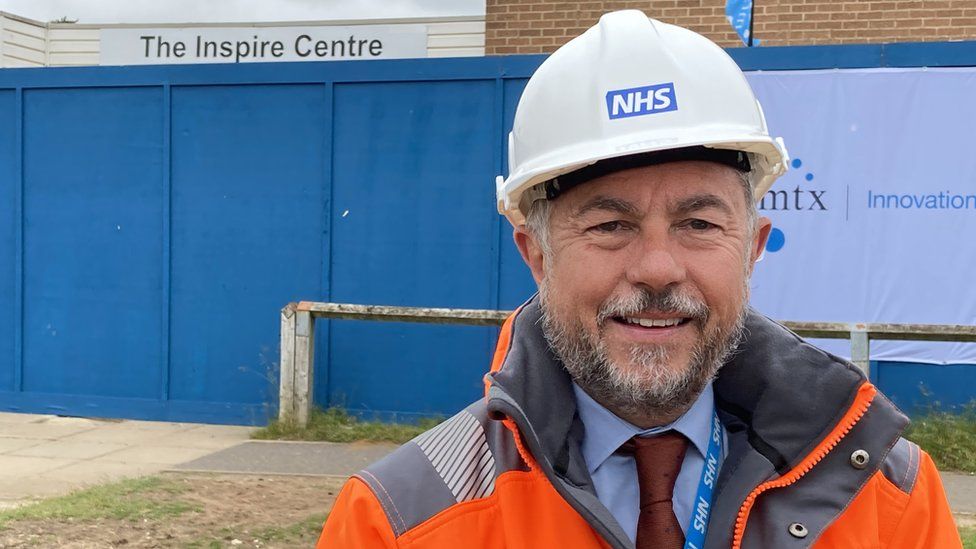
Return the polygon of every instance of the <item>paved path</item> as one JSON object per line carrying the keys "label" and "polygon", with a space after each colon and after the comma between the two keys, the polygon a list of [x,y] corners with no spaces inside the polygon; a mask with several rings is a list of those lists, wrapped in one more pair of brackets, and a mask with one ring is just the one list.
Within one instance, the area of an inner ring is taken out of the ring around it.
{"label": "paved path", "polygon": [[247,427],[135,421],[99,420],[30,414],[0,413],[0,509],[15,506],[31,500],[63,494],[79,488],[114,480],[151,474],[241,443],[247,440],[252,429]]}
{"label": "paved path", "polygon": [[250,441],[179,465],[174,469],[187,471],[233,473],[258,473],[350,476],[392,451],[398,445],[369,443],[288,442],[278,441]]}
{"label": "paved path", "polygon": [[[236,473],[319,475],[349,475],[393,450],[396,445],[361,443],[341,444],[331,443],[249,441],[250,427],[136,421],[98,420],[41,415],[0,413],[0,509],[109,481],[172,470]],[[976,476],[945,472],[943,477],[950,502],[959,522],[976,526]]]}
{"label": "paved path", "polygon": [[976,476],[969,474],[950,472],[942,472],[943,484],[946,490],[949,501],[959,523],[968,526],[976,527]]}

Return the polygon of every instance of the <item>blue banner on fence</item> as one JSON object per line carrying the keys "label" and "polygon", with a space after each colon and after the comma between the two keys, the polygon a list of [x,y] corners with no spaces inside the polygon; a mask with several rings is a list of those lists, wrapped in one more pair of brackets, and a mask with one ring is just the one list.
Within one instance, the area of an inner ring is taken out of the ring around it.
{"label": "blue banner on fence", "polygon": [[[764,107],[772,134],[784,136],[792,157],[790,171],[779,179],[759,204],[760,212],[773,220],[773,230],[762,261],[753,277],[752,303],[773,318],[814,321],[956,324],[976,324],[976,287],[972,283],[976,252],[971,240],[976,231],[976,155],[972,155],[972,125],[976,115],[976,67],[954,69],[884,69],[760,72],[747,75]],[[897,341],[871,341],[871,359],[976,363],[976,344]],[[823,343],[838,355],[850,356],[846,340]]]}

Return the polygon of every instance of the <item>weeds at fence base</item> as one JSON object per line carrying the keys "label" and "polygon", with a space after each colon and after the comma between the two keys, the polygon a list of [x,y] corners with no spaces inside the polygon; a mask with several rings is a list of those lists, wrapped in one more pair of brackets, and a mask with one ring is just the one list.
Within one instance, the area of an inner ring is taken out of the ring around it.
{"label": "weeds at fence base", "polygon": [[949,412],[933,409],[915,418],[905,433],[905,437],[914,442],[929,453],[940,469],[976,473],[976,401],[966,406],[959,412]]}
{"label": "weeds at fence base", "polygon": [[375,421],[363,421],[340,408],[330,408],[326,410],[316,409],[311,412],[306,427],[301,427],[294,419],[274,420],[267,426],[253,433],[251,438],[258,439],[345,442],[362,441],[404,443],[441,422],[440,418],[421,419],[417,424],[386,423]]}

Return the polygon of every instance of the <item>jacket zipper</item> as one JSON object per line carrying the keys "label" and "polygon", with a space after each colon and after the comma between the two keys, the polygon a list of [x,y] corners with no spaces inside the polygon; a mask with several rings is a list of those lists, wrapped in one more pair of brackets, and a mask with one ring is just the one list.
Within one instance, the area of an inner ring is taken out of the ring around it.
{"label": "jacket zipper", "polygon": [[741,549],[746,523],[757,496],[770,489],[785,487],[795,483],[828,455],[852,429],[865,414],[870,406],[877,391],[872,384],[865,382],[858,390],[858,394],[854,403],[842,419],[818,447],[796,466],[784,475],[774,480],[766,482],[756,487],[747,497],[741,506],[737,515],[734,530],[732,549]]}

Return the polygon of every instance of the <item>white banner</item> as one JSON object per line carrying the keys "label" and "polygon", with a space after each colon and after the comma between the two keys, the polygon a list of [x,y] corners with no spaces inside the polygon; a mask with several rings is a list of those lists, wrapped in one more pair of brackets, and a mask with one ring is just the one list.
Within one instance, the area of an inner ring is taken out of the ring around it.
{"label": "white banner", "polygon": [[[976,68],[930,69],[923,68],[769,72],[750,73],[748,77],[762,103],[773,135],[784,137],[792,158],[791,170],[777,182],[760,205],[761,213],[771,218],[775,229],[753,279],[752,304],[771,317],[784,320],[949,324],[976,324],[976,243],[976,100]],[[976,363],[976,344],[871,341],[871,359]],[[834,341],[823,345],[836,354],[850,356],[847,341]]]}
{"label": "white banner", "polygon": [[269,62],[282,61],[312,61],[411,58],[427,57],[427,25],[403,24],[394,25],[321,26],[317,27],[215,27],[209,28],[101,29],[101,65]]}

